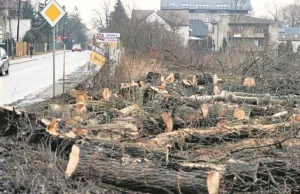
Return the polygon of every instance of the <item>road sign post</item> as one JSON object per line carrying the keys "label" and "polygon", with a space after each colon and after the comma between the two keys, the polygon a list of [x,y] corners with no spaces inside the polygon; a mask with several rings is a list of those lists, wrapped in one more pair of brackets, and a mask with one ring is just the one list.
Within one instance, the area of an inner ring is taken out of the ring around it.
{"label": "road sign post", "polygon": [[55,0],[51,0],[41,12],[41,14],[45,19],[53,28],[53,98],[55,98],[55,27],[58,22],[62,19],[65,14],[65,12],[62,8]]}
{"label": "road sign post", "polygon": [[64,49],[63,47],[64,51],[62,52],[64,52],[63,61],[63,104],[65,101],[65,56],[66,46],[64,43],[63,45]]}
{"label": "road sign post", "polygon": [[55,98],[55,27],[53,27],[53,98]]}

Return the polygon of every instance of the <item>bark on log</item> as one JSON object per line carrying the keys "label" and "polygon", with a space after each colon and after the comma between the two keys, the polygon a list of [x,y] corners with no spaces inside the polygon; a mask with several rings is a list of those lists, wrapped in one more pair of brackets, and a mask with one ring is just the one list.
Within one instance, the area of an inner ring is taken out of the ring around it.
{"label": "bark on log", "polygon": [[88,127],[88,131],[92,132],[91,133],[91,134],[88,138],[104,140],[111,141],[118,141],[135,140],[139,137],[139,133],[138,128],[137,121],[135,118],[129,117],[125,117],[127,118],[116,118],[114,119],[109,123],[93,126]]}
{"label": "bark on log", "polygon": [[154,152],[149,152],[146,148],[144,149],[127,144],[120,145],[116,144],[113,145],[105,143],[101,144],[92,142],[88,145],[74,145],[71,153],[69,163],[65,175],[68,177],[91,179],[100,179],[102,182],[125,188],[129,188],[133,190],[152,193],[164,193],[166,192],[192,194],[203,193],[207,193],[206,182],[207,176],[206,172],[212,169],[204,166],[198,167],[195,166],[181,165],[173,160],[176,160],[170,156],[170,160],[166,162],[164,153]]}
{"label": "bark on log", "polygon": [[228,162],[226,175],[224,178],[225,182],[226,182],[224,186],[225,190],[229,190],[234,193],[246,193],[261,193],[261,191],[268,193],[288,193],[299,193],[299,184],[300,180],[299,165],[295,164],[291,164],[294,157],[289,153],[284,153],[286,158],[291,158],[286,156],[288,154],[292,158],[284,160],[278,158],[278,156],[269,156],[268,159],[261,159],[257,161],[250,160],[249,162],[233,160],[233,159]]}
{"label": "bark on log", "polygon": [[184,97],[180,98],[183,100],[194,101],[204,103],[204,102],[219,101],[229,101],[233,103],[244,103],[258,105],[272,104],[281,105],[285,105],[291,103],[291,105],[297,102],[298,103],[300,103],[300,100],[290,100],[292,101],[277,99],[263,98],[251,97],[237,96],[229,92],[223,91],[222,91],[221,95],[205,96],[198,96]]}
{"label": "bark on log", "polygon": [[150,88],[150,84],[146,84],[146,85],[140,88],[138,94],[137,104],[141,106],[143,106],[144,102],[145,102],[145,98],[144,98],[146,91]]}
{"label": "bark on log", "polygon": [[295,124],[293,122],[289,123],[282,123],[266,125],[244,125],[232,126],[222,125],[215,127],[204,129],[194,129],[190,128],[177,130],[170,133],[164,133],[160,134],[146,142],[146,145],[149,146],[155,147],[158,149],[166,147],[168,145],[176,145],[176,143],[179,147],[181,143],[183,147],[184,145],[190,143],[204,146],[213,145],[221,145],[227,142],[232,143],[245,140],[246,139],[254,137],[267,137],[271,133],[276,132],[278,128],[290,128]]}

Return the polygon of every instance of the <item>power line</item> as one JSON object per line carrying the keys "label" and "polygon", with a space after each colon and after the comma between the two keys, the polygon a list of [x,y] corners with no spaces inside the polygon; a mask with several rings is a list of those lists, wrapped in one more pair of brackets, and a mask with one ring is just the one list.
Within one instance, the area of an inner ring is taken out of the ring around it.
{"label": "power line", "polygon": [[5,12],[4,14],[0,16],[0,18],[3,18],[6,14]]}
{"label": "power line", "polygon": [[44,24],[39,27],[35,28],[30,28],[33,30],[37,30],[43,27],[47,24],[47,20]]}

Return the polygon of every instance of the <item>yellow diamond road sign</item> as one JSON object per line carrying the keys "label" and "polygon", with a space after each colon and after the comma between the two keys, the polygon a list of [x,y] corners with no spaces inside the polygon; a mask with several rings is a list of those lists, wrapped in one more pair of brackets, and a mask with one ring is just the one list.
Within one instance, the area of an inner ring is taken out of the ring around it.
{"label": "yellow diamond road sign", "polygon": [[41,12],[41,14],[47,21],[53,28],[60,20],[65,14],[65,12],[61,7],[55,0],[51,0],[47,5]]}

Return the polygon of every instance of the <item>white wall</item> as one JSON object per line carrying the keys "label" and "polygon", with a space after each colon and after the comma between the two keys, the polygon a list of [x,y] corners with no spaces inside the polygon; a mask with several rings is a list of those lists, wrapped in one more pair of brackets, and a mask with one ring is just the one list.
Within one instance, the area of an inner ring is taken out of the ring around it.
{"label": "white wall", "polygon": [[[153,23],[151,22],[157,22],[163,25],[167,31],[172,31],[172,29],[165,20],[161,18],[158,14],[154,12],[147,18],[147,22]],[[177,33],[181,36],[183,40],[183,44],[186,46],[188,46],[189,34],[189,26],[178,26],[180,27],[176,27],[177,31]]]}
{"label": "white wall", "polygon": [[[31,20],[29,19],[20,19],[19,34],[19,41],[21,41],[25,35],[27,31],[31,29]],[[17,40],[17,26],[18,20],[14,19],[11,20],[12,37],[16,40]],[[8,23],[7,25],[7,29],[10,30],[9,25]]]}
{"label": "white wall", "polygon": [[186,46],[188,46],[189,34],[189,26],[182,26],[178,28],[178,32],[181,36],[183,39],[183,44]]}
{"label": "white wall", "polygon": [[218,51],[220,47],[221,47],[223,42],[223,38],[226,38],[227,42],[228,40],[228,33],[230,29],[229,28],[229,24],[228,26],[229,20],[231,18],[224,16],[220,16],[223,18],[218,23],[212,26],[213,27],[215,27],[214,34],[212,34],[212,38],[214,42],[215,46],[215,51]]}
{"label": "white wall", "polygon": [[153,13],[147,18],[147,22],[154,23],[152,22],[157,22],[163,25],[166,29],[166,30],[171,31],[171,27],[165,22],[166,21],[162,19],[158,14],[154,12],[155,13]]}

